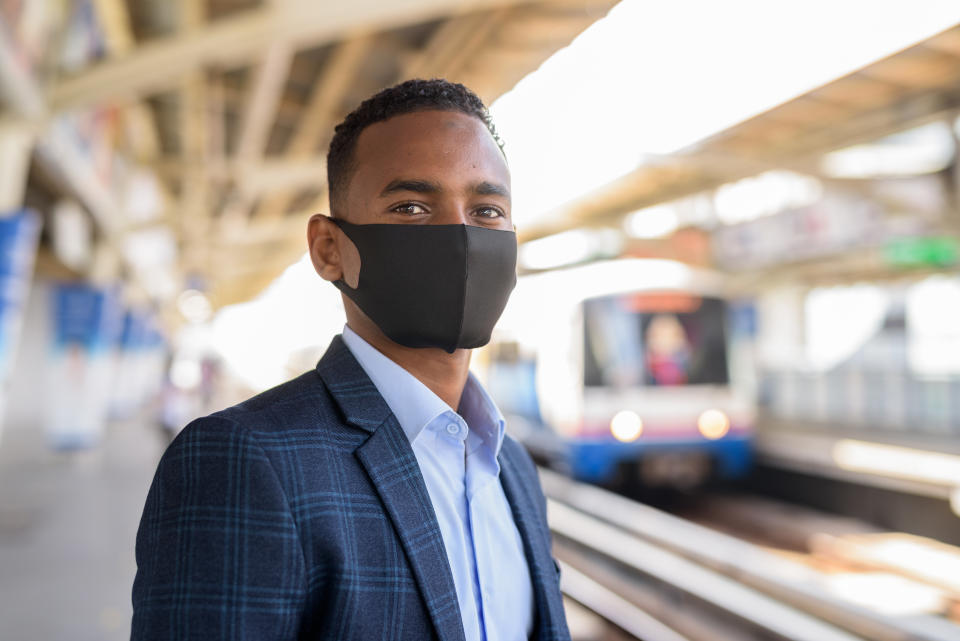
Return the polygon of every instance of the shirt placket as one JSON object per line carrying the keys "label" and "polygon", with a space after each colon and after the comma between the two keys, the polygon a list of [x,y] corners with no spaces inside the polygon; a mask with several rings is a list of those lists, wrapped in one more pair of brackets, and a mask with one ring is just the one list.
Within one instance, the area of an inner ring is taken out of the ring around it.
{"label": "shirt placket", "polygon": [[478,572],[476,541],[474,530],[475,516],[468,486],[468,468],[471,458],[467,452],[468,427],[461,416],[449,413],[443,416],[444,421],[440,430],[439,438],[446,441],[454,456],[446,460],[445,467],[450,475],[461,483],[464,490],[462,497],[465,517],[464,530],[466,541],[465,549],[468,553],[469,574],[472,584],[472,592],[479,630],[479,639],[487,641],[487,626],[484,614],[482,586]]}

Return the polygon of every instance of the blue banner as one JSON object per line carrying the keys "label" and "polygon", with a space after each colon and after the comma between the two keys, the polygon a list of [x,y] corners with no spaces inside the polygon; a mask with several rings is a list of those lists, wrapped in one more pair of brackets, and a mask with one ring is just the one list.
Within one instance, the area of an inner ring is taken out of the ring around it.
{"label": "blue banner", "polygon": [[123,327],[122,308],[115,290],[97,287],[82,283],[61,283],[54,288],[54,348],[60,350],[70,347],[80,347],[92,354],[113,347],[122,335]]}
{"label": "blue banner", "polygon": [[21,322],[32,273],[41,223],[40,217],[31,210],[21,210],[7,216],[0,215],[0,382],[4,379],[9,369]]}

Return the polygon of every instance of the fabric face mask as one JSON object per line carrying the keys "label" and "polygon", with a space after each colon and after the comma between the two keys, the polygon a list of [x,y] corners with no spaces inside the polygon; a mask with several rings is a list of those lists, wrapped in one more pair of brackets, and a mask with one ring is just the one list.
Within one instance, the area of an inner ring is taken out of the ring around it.
{"label": "fabric face mask", "polygon": [[450,353],[459,348],[475,348],[488,344],[494,326],[499,318],[516,283],[517,240],[515,232],[464,225],[371,224],[357,225],[338,219],[332,219],[357,247],[361,260],[358,286],[355,290],[340,279],[333,284],[348,296],[393,342],[410,347],[438,347]]}

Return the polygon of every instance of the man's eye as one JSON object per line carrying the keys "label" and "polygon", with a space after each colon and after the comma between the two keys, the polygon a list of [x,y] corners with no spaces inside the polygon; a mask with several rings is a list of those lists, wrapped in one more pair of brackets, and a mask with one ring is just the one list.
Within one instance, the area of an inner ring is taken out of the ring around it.
{"label": "man's eye", "polygon": [[496,218],[503,217],[504,213],[499,209],[495,207],[482,207],[477,210],[477,214],[481,217],[486,218]]}
{"label": "man's eye", "polygon": [[426,213],[425,207],[415,203],[404,203],[394,207],[391,211],[398,213],[410,215],[414,215]]}

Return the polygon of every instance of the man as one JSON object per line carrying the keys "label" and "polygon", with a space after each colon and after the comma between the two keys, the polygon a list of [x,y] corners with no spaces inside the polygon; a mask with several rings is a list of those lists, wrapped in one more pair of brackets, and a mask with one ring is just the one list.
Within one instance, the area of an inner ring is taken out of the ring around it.
{"label": "man", "polygon": [[544,500],[532,462],[519,445],[503,433],[503,418],[468,368],[472,348],[486,343],[515,283],[516,241],[510,216],[510,177],[500,144],[483,103],[465,87],[440,80],[414,80],[390,88],[365,101],[338,126],[327,157],[332,217],[314,215],[308,225],[309,252],[318,273],[343,291],[347,323],[314,370],[236,406],[188,425],[164,455],[148,497],[137,541],[138,572],[133,591],[135,639],[422,639],[461,640],[568,639],[556,567],[551,555]]}

